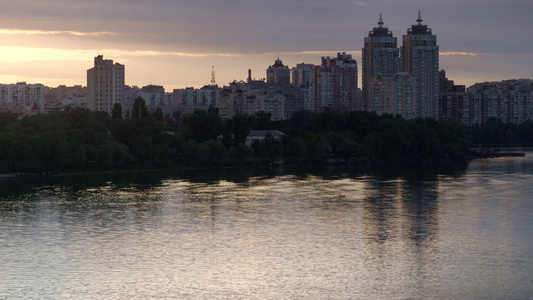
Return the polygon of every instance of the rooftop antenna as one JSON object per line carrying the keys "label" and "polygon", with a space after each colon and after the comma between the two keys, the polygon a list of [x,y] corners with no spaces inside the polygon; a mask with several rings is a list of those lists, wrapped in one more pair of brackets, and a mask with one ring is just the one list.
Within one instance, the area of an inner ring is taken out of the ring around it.
{"label": "rooftop antenna", "polygon": [[215,77],[215,73],[214,66],[212,66],[211,77],[211,85],[215,85],[216,84]]}
{"label": "rooftop antenna", "polygon": [[381,28],[382,27],[384,23],[382,18],[382,14],[380,12],[380,16],[378,24]]}
{"label": "rooftop antenna", "polygon": [[424,21],[422,19],[420,10],[419,9],[418,15],[418,19],[417,20],[418,24],[420,24]]}

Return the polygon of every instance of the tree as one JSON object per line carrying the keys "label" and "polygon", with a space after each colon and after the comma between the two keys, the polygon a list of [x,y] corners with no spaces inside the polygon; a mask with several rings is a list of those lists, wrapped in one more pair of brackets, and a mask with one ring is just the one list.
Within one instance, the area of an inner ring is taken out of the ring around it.
{"label": "tree", "polygon": [[13,113],[1,113],[0,116],[0,128],[4,127],[7,125],[15,122],[18,116],[17,114]]}
{"label": "tree", "polygon": [[350,158],[354,157],[358,152],[358,146],[356,142],[351,139],[344,138],[341,142],[337,150],[337,154],[347,162],[348,162]]}
{"label": "tree", "polygon": [[219,161],[223,155],[225,153],[226,149],[224,145],[216,141],[212,140],[208,140],[201,144],[205,149],[207,151],[207,155],[208,156],[203,159],[212,163],[216,161]]}
{"label": "tree", "polygon": [[298,159],[306,157],[307,153],[307,151],[306,144],[304,139],[300,137],[294,137],[290,139],[289,139],[284,148],[286,156],[292,158]]}
{"label": "tree", "polygon": [[306,151],[308,158],[315,162],[321,162],[325,161],[332,151],[332,147],[324,137],[325,136],[319,136],[309,133],[306,137]]}
{"label": "tree", "polygon": [[207,113],[205,110],[197,110],[192,114],[186,114],[183,119],[183,124],[181,127],[181,133],[185,138],[194,140],[199,143],[202,143],[206,141],[211,139],[216,140],[218,136],[222,133],[222,120],[219,115]]}
{"label": "tree", "polygon": [[273,129],[273,123],[271,120],[271,115],[273,115],[269,112],[263,111],[260,111],[256,112],[252,120],[253,120],[252,127],[255,130],[268,130]]}
{"label": "tree", "polygon": [[164,118],[162,110],[160,106],[159,105],[156,109],[155,115],[155,119],[159,121],[163,121]]}
{"label": "tree", "polygon": [[226,131],[229,136],[233,135],[235,144],[243,143],[245,142],[250,130],[250,116],[247,114],[236,114],[230,119],[226,120]]}
{"label": "tree", "polygon": [[132,118],[143,118],[147,117],[147,109],[145,101],[142,97],[139,97],[135,99],[132,112]]}
{"label": "tree", "polygon": [[232,148],[231,148],[227,151],[227,155],[230,159],[234,159],[239,163],[237,164],[242,164],[249,158],[253,156],[253,150],[242,143],[241,143],[236,146]]}
{"label": "tree", "polygon": [[120,103],[115,103],[113,106],[112,114],[112,118],[115,119],[121,119],[122,117],[122,107]]}
{"label": "tree", "polygon": [[267,134],[261,144],[262,144],[262,148],[263,156],[264,158],[272,161],[277,159],[281,157],[282,151],[282,142],[278,140],[271,135]]}

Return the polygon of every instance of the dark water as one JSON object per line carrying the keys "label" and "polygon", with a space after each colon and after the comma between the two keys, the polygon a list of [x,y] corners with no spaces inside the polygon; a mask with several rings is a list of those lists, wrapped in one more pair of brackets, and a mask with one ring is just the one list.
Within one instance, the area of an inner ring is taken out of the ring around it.
{"label": "dark water", "polygon": [[334,168],[320,169],[227,170],[163,173],[150,172],[0,181],[0,299],[533,299],[533,152],[526,157],[477,160],[467,165],[451,166],[427,166],[422,168],[388,167],[361,169]]}

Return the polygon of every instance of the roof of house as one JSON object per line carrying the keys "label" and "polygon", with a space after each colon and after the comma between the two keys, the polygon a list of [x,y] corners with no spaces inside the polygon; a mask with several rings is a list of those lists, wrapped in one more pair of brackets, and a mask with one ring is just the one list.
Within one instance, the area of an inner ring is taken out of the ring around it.
{"label": "roof of house", "polygon": [[249,134],[247,135],[250,137],[262,137],[267,135],[268,134],[269,134],[274,137],[280,137],[285,135],[285,134],[277,130],[250,130]]}

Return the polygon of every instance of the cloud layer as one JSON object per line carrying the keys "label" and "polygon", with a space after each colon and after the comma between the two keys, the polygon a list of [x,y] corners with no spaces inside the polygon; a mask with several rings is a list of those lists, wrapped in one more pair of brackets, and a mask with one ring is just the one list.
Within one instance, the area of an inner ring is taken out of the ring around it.
{"label": "cloud layer", "polygon": [[[533,3],[528,0],[486,0],[481,5],[478,0],[423,1],[419,0],[377,0],[373,1],[325,0],[260,1],[256,0],[184,0],[176,1],[164,0],[144,1],[136,0],[92,1],[70,0],[20,0],[4,3],[0,14],[0,82],[25,76],[11,69],[17,63],[32,62],[35,69],[48,67],[38,62],[67,61],[77,62],[57,67],[65,69],[65,74],[74,74],[68,68],[80,68],[78,76],[70,81],[84,83],[86,69],[91,67],[93,57],[99,54],[126,64],[127,79],[140,84],[151,82],[167,82],[170,87],[194,85],[199,86],[209,81],[210,66],[215,65],[222,85],[233,79],[244,79],[249,68],[261,75],[278,55],[290,66],[303,62],[319,63],[321,56],[331,56],[340,51],[351,53],[359,64],[364,38],[377,23],[380,13],[401,44],[401,37],[415,21],[420,8],[424,21],[437,36],[441,52],[441,67],[467,84],[492,78],[525,77],[530,75],[533,39],[528,39],[533,23],[530,13],[533,9]],[[28,70],[27,77],[32,78],[44,72]],[[487,70],[487,66],[496,64],[499,69]]]}

